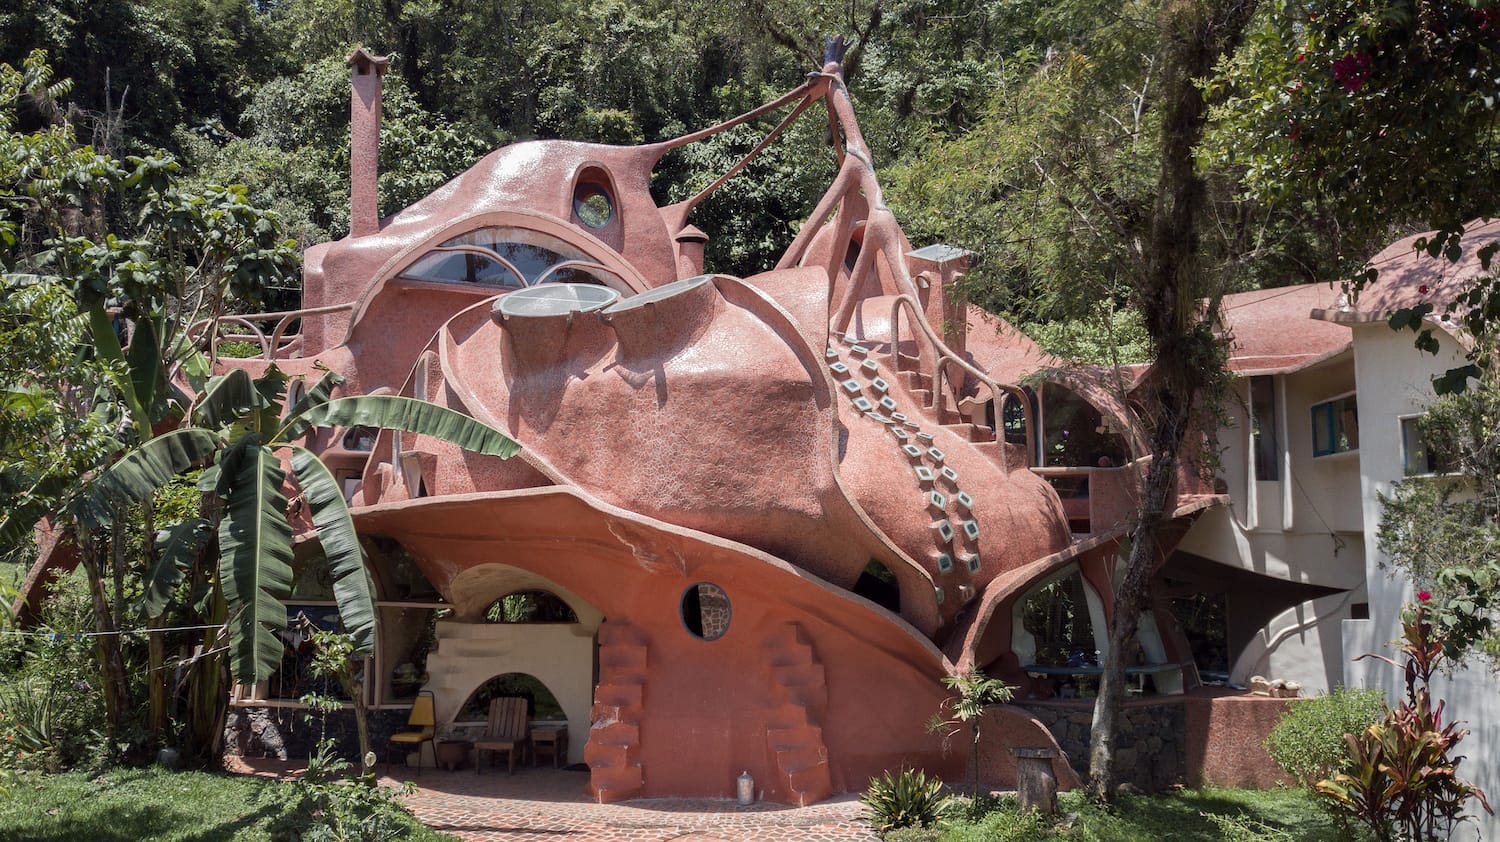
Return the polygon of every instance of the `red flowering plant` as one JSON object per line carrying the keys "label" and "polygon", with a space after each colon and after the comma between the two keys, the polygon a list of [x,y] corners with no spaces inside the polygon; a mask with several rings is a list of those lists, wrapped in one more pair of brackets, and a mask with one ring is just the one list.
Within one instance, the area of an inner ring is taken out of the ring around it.
{"label": "red flowering plant", "polygon": [[1458,777],[1457,768],[1464,758],[1453,753],[1457,745],[1469,732],[1459,727],[1461,721],[1445,717],[1445,703],[1431,697],[1430,682],[1445,660],[1443,641],[1425,615],[1430,592],[1418,593],[1419,604],[1403,612],[1403,634],[1399,648],[1404,663],[1381,655],[1366,654],[1404,671],[1406,696],[1398,706],[1388,709],[1384,718],[1361,733],[1345,735],[1351,762],[1347,771],[1315,784],[1316,793],[1349,817],[1367,826],[1379,840],[1431,840],[1449,838],[1455,825],[1465,820],[1464,811],[1471,799],[1493,814],[1483,791]]}

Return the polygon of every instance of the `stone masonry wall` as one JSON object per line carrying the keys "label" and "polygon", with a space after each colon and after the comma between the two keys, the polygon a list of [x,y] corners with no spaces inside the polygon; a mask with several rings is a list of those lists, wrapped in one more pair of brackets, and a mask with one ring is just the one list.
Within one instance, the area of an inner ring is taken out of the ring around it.
{"label": "stone masonry wall", "polygon": [[[229,712],[225,729],[225,753],[232,755],[286,759],[306,759],[311,755],[322,735],[317,719],[307,722],[307,711],[287,708],[249,707],[233,707]],[[380,763],[385,763],[391,734],[407,729],[408,710],[370,710],[368,716],[372,746]],[[336,741],[339,755],[354,762],[358,756],[358,736],[353,711],[345,710],[329,714],[326,723],[327,735]]]}
{"label": "stone masonry wall", "polygon": [[[1131,702],[1123,712],[1117,748],[1117,766],[1119,779],[1147,791],[1157,791],[1187,781],[1187,716],[1182,696],[1169,701],[1153,702]],[[1066,753],[1073,768],[1084,778],[1088,772],[1089,739],[1093,713],[1092,702],[1021,703],[1024,707],[1048,728]]]}

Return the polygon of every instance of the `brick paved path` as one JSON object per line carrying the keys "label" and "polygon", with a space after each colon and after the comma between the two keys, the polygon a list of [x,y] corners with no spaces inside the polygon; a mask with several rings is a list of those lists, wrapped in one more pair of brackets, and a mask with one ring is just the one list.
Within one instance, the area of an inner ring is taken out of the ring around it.
{"label": "brick paved path", "polygon": [[[841,796],[804,809],[763,802],[742,809],[731,801],[700,799],[643,799],[610,805],[598,805],[585,796],[586,773],[546,768],[526,768],[511,776],[500,769],[477,776],[471,768],[454,772],[426,771],[404,776],[416,784],[417,790],[405,803],[423,824],[470,842],[536,842],[556,840],[571,842],[748,842],[873,842],[878,838],[862,820],[862,808],[856,796]],[[234,759],[231,771],[286,776],[299,771],[283,762]],[[381,783],[395,783],[395,779],[383,778]]]}

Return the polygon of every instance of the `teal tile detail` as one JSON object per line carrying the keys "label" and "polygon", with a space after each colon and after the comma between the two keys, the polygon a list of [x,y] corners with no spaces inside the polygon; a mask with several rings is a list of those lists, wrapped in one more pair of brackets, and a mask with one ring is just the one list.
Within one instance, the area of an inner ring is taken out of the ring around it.
{"label": "teal tile detail", "polygon": [[953,567],[953,561],[951,555],[946,553],[942,553],[937,556],[937,567],[940,572],[947,573],[951,571]]}
{"label": "teal tile detail", "polygon": [[890,431],[897,440],[904,442],[908,440],[908,434],[905,429],[898,426],[891,426]]}
{"label": "teal tile detail", "polygon": [[958,479],[958,475],[956,471],[950,467],[945,466],[941,471],[941,476],[950,483],[956,484]]}
{"label": "teal tile detail", "polygon": [[868,373],[873,374],[878,372],[878,365],[874,359],[867,358],[861,362],[861,368]]}
{"label": "teal tile detail", "polygon": [[966,536],[971,540],[976,540],[979,536],[979,526],[975,520],[970,519],[963,521],[962,528]]}
{"label": "teal tile detail", "polygon": [[886,416],[880,413],[874,412],[869,412],[867,415],[868,418],[884,425],[891,423],[890,419]]}
{"label": "teal tile detail", "polygon": [[841,377],[848,374],[850,370],[847,365],[842,362],[834,362],[828,366],[830,370]]}
{"label": "teal tile detail", "polygon": [[853,407],[861,412],[867,413],[873,411],[875,405],[869,399],[861,396],[855,398],[852,402]]}
{"label": "teal tile detail", "polygon": [[843,340],[848,344],[853,345],[859,343],[859,338],[855,332],[852,331],[844,333]]}
{"label": "teal tile detail", "polygon": [[851,346],[850,351],[854,355],[862,357],[867,356],[869,352],[868,348],[859,344],[855,344]]}
{"label": "teal tile detail", "polygon": [[940,463],[945,459],[945,454],[939,448],[931,447],[926,450],[928,456],[932,458],[936,462]]}
{"label": "teal tile detail", "polygon": [[920,484],[925,486],[933,483],[935,479],[935,475],[931,469],[923,465],[919,465],[914,468],[914,472]]}
{"label": "teal tile detail", "polygon": [[933,442],[934,436],[930,433],[924,432],[920,432],[916,435],[925,442],[929,444]]}
{"label": "teal tile detail", "polygon": [[951,542],[954,536],[954,532],[950,523],[946,520],[934,522],[933,527],[939,536],[942,543],[947,543]]}
{"label": "teal tile detail", "polygon": [[909,458],[918,459],[923,455],[923,450],[915,445],[911,444],[905,444],[901,449],[907,454]]}
{"label": "teal tile detail", "polygon": [[888,411],[895,411],[898,405],[895,400],[888,396],[884,396],[879,400],[879,404]]}
{"label": "teal tile detail", "polygon": [[981,567],[981,561],[979,556],[974,554],[967,554],[964,557],[969,573],[972,574],[978,573]]}
{"label": "teal tile detail", "polygon": [[880,377],[877,377],[871,381],[871,385],[877,392],[885,393],[889,391],[889,384]]}
{"label": "teal tile detail", "polygon": [[836,360],[839,356],[839,352],[832,347],[827,347],[825,350],[825,359],[832,360]]}
{"label": "teal tile detail", "polygon": [[892,418],[898,422],[903,424],[908,421],[908,417],[905,414],[897,412],[892,414]]}
{"label": "teal tile detail", "polygon": [[965,491],[959,491],[955,498],[959,505],[968,510],[972,510],[974,501],[972,497]]}
{"label": "teal tile detail", "polygon": [[852,395],[856,395],[860,393],[861,389],[861,385],[857,380],[851,379],[847,379],[840,382],[840,387]]}
{"label": "teal tile detail", "polygon": [[944,589],[941,587],[935,587],[935,599],[937,604],[939,605],[943,604],[945,597]]}
{"label": "teal tile detail", "polygon": [[927,500],[930,506],[941,511],[946,506],[946,498],[941,492],[933,491],[928,494]]}

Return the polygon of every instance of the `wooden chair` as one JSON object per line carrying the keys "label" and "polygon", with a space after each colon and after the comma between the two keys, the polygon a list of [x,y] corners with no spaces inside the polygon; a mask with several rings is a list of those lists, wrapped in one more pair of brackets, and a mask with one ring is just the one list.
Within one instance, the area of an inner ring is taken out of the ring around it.
{"label": "wooden chair", "polygon": [[476,775],[481,771],[484,752],[507,752],[510,773],[514,774],[518,755],[523,755],[529,740],[529,722],[526,699],[518,697],[504,697],[491,700],[486,735],[474,743]]}
{"label": "wooden chair", "polygon": [[[403,763],[413,744],[418,754],[418,773],[421,769],[421,752],[423,743],[432,743],[435,737],[435,697],[431,691],[420,691],[409,713],[407,725],[419,730],[399,732],[391,736],[392,754],[402,750]],[[387,775],[390,771],[391,757],[388,754]]]}

